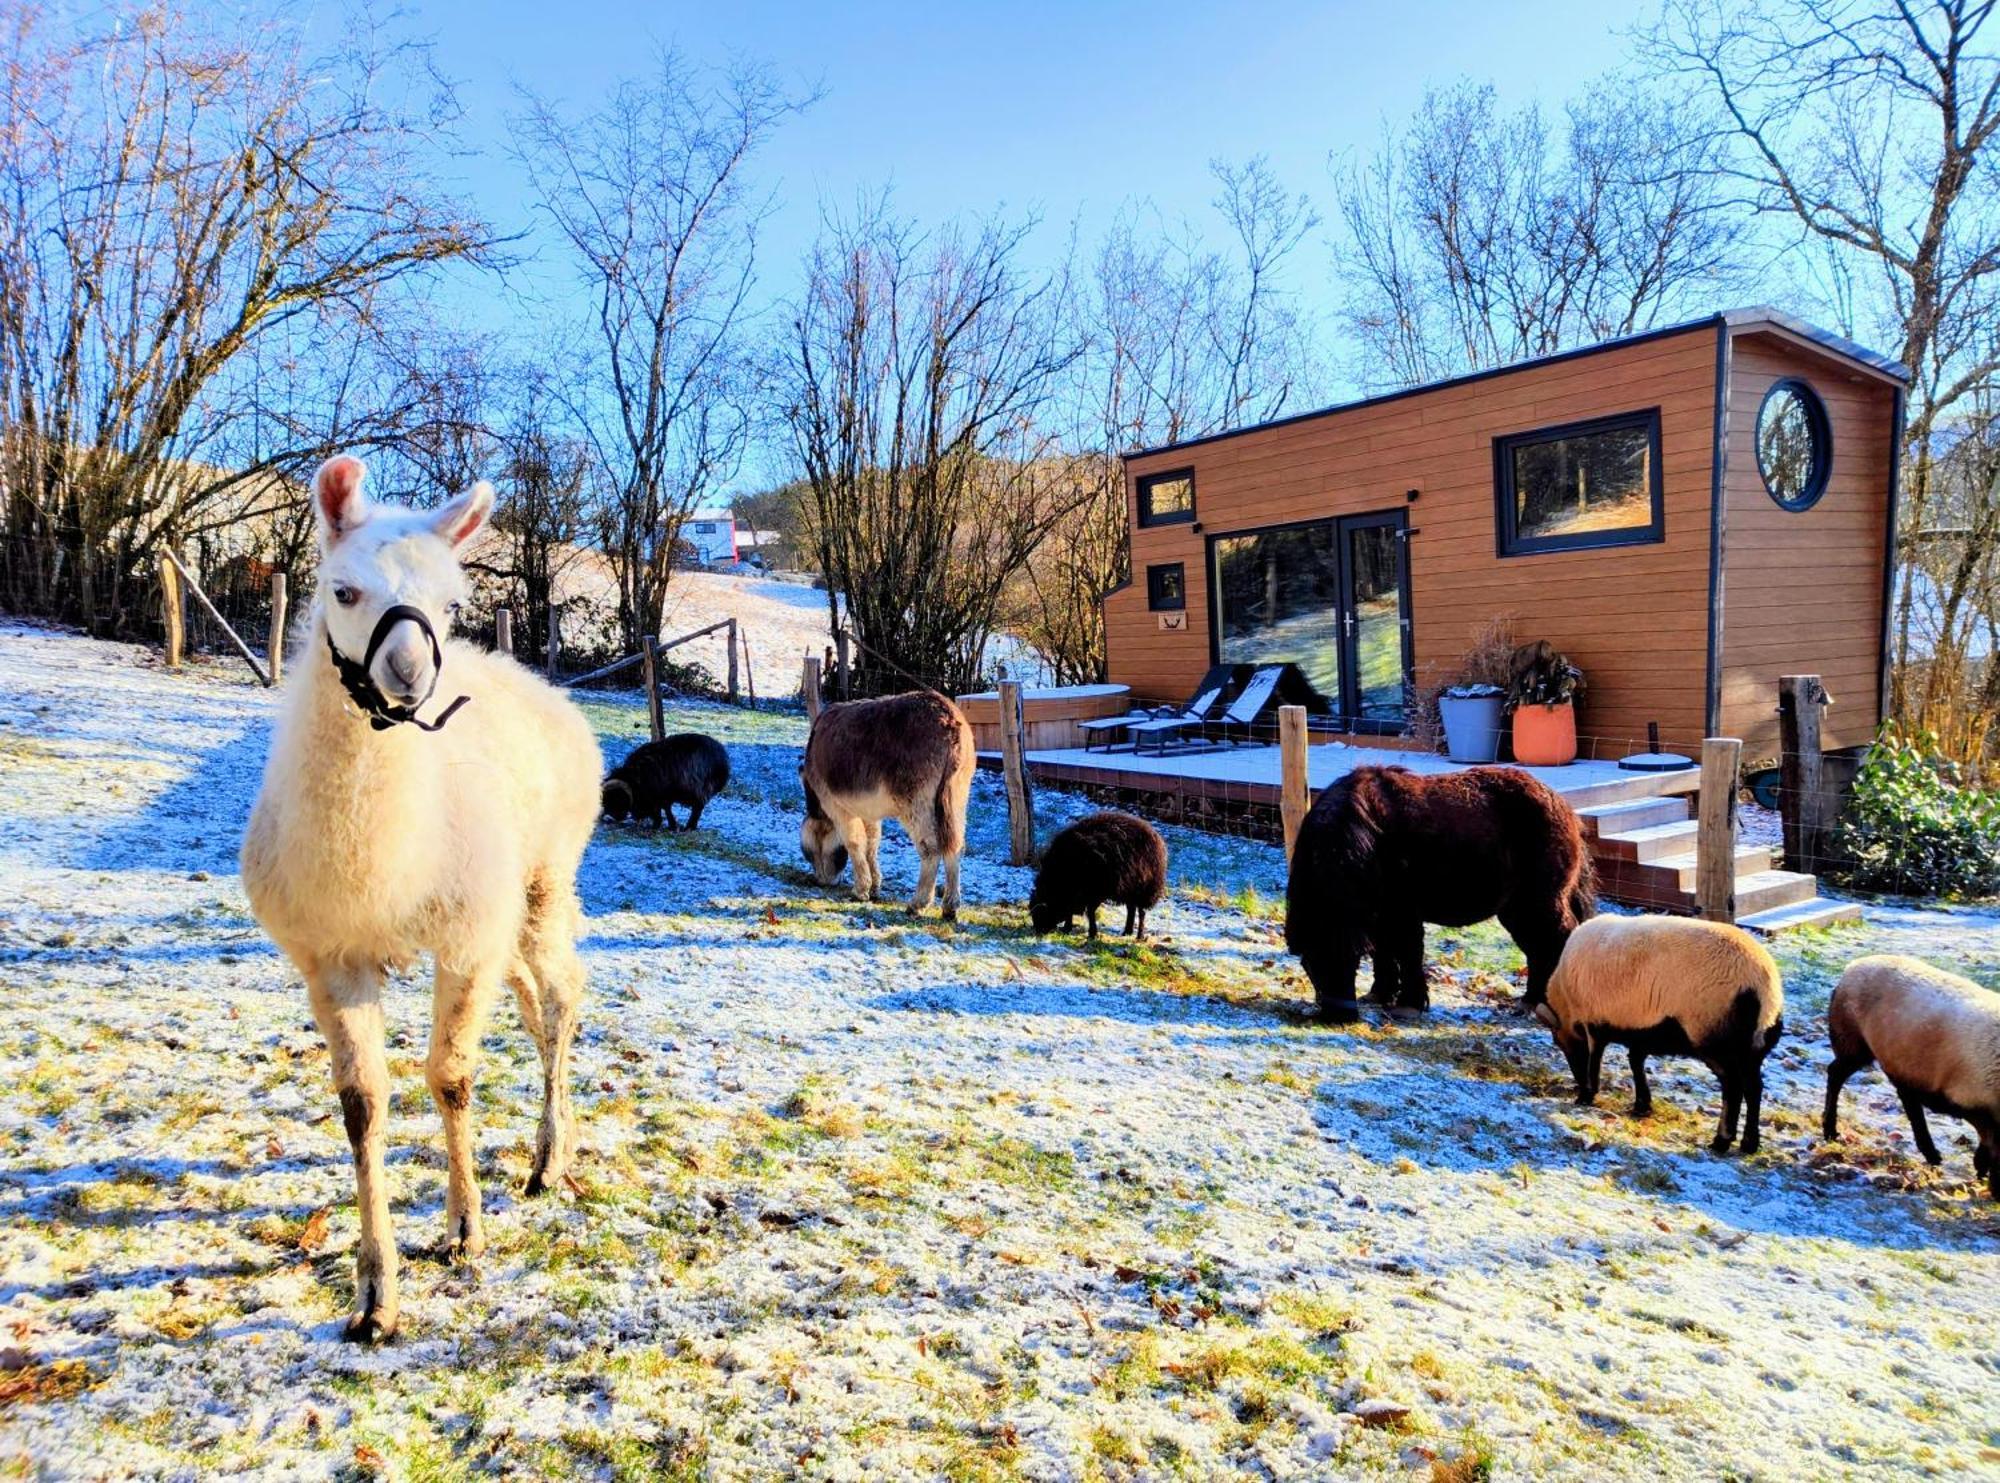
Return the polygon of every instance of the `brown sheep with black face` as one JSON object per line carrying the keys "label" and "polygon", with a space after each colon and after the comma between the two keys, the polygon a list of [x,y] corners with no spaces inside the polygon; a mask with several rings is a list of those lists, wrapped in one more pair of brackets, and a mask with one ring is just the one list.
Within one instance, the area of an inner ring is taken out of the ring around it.
{"label": "brown sheep with black face", "polygon": [[1028,903],[1034,932],[1044,935],[1059,925],[1071,926],[1077,913],[1085,914],[1090,940],[1098,936],[1097,910],[1108,901],[1126,907],[1125,932],[1144,940],[1146,913],[1162,899],[1166,886],[1167,848],[1159,833],[1144,820],[1116,811],[1094,813],[1059,832],[1047,847]]}

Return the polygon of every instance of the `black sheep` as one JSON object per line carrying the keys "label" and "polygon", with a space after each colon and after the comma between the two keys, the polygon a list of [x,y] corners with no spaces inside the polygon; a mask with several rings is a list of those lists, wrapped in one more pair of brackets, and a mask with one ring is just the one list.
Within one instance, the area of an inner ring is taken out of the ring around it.
{"label": "black sheep", "polygon": [[1146,913],[1164,897],[1168,849],[1158,832],[1148,823],[1131,815],[1109,811],[1092,814],[1059,832],[1046,849],[1028,904],[1035,933],[1045,934],[1058,925],[1071,926],[1078,911],[1086,915],[1089,939],[1098,937],[1097,911],[1107,901],[1126,906],[1125,932],[1144,940]]}
{"label": "black sheep", "polygon": [[690,809],[685,828],[696,829],[705,804],[727,786],[730,774],[728,755],[722,744],[703,734],[683,733],[639,745],[608,775],[602,790],[602,810],[609,819],[646,818],[671,830],[678,828],[671,806],[681,803]]}

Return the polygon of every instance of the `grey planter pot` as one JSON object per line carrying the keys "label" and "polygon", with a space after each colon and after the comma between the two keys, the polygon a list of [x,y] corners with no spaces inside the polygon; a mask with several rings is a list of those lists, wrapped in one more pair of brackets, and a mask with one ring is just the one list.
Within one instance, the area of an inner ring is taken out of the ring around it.
{"label": "grey planter pot", "polygon": [[1447,756],[1451,761],[1469,763],[1490,763],[1497,760],[1504,727],[1504,696],[1468,698],[1440,696],[1438,704],[1447,744]]}

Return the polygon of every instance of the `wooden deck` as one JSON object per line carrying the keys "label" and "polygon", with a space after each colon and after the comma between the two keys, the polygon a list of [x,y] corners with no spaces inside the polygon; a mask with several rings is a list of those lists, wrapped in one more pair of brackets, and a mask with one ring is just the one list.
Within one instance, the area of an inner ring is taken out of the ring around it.
{"label": "wooden deck", "polygon": [[[1036,780],[1052,785],[1113,789],[1138,794],[1277,808],[1280,795],[1280,751],[1276,745],[1257,745],[1158,756],[1098,750],[1030,750],[1026,756]],[[1608,762],[1580,761],[1565,766],[1523,768],[1578,808],[1693,793],[1698,788],[1699,770],[1665,774],[1629,773]],[[1467,767],[1431,754],[1404,749],[1329,743],[1308,748],[1308,783],[1316,793],[1350,770],[1365,765],[1399,765],[1424,774],[1463,771]],[[981,751],[979,765],[997,770],[999,753]]]}
{"label": "wooden deck", "polygon": [[[1699,769],[1653,774],[1620,770],[1614,762],[1580,761],[1565,766],[1522,768],[1562,796],[1581,816],[1595,859],[1601,896],[1650,911],[1695,912],[1696,829],[1688,803],[1699,787]],[[1125,751],[1032,750],[1026,754],[1033,778],[1044,785],[1077,788],[1109,804],[1135,808],[1169,822],[1275,840],[1280,838],[1280,749],[1266,744],[1154,757]],[[1776,869],[1769,849],[1746,845],[1738,850],[1738,921],[1747,927],[1772,931],[1849,919],[1858,913],[1852,905],[1820,900],[1814,876]],[[1308,748],[1308,784],[1316,793],[1356,766],[1393,764],[1430,774],[1468,770],[1465,765],[1413,750],[1332,743]],[[980,752],[979,765],[998,770],[998,752]]]}

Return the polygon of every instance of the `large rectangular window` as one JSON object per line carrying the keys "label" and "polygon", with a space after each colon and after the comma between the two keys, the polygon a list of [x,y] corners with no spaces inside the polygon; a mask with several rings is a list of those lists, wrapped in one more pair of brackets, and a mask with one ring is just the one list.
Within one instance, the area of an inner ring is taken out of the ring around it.
{"label": "large rectangular window", "polygon": [[1212,543],[1218,662],[1231,663],[1295,663],[1323,698],[1336,705],[1340,694],[1339,662],[1341,627],[1340,557],[1337,522],[1330,520],[1217,538]]}
{"label": "large rectangular window", "polygon": [[1143,527],[1188,522],[1194,520],[1194,475],[1191,468],[1139,477],[1137,484],[1138,524]]}
{"label": "large rectangular window", "polygon": [[1658,408],[1499,438],[1494,442],[1500,555],[1508,556],[1662,541],[1664,536]]}

